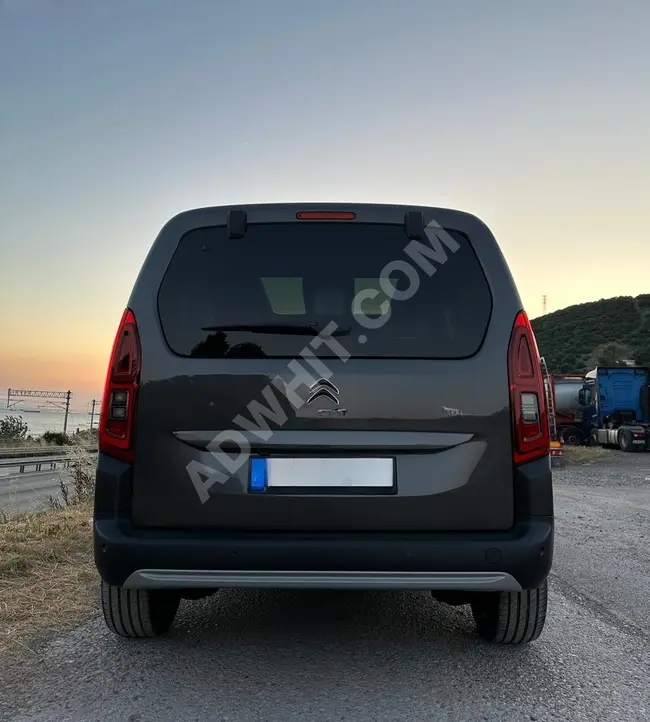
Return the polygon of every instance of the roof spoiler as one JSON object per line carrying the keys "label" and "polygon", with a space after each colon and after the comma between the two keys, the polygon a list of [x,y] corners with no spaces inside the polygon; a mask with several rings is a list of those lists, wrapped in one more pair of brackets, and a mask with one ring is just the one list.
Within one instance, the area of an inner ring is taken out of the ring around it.
{"label": "roof spoiler", "polygon": [[[425,229],[424,216],[422,211],[408,211],[404,217],[404,225],[406,234],[409,239],[423,239],[425,235]],[[245,210],[229,210],[227,216],[227,227],[230,238],[243,238],[247,230],[247,215]]]}

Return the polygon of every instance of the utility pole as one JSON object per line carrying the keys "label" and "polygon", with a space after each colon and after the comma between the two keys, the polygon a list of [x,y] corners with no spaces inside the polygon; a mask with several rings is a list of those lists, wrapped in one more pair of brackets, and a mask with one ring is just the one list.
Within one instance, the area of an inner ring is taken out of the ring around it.
{"label": "utility pole", "polygon": [[70,406],[70,402],[72,394],[70,390],[68,390],[65,397],[66,401],[65,408],[64,424],[63,433],[66,434],[67,432],[67,426]]}
{"label": "utility pole", "polygon": [[543,314],[545,315],[547,311],[547,296],[545,293],[542,297]]}
{"label": "utility pole", "polygon": [[93,399],[91,403],[92,404],[91,411],[90,428],[92,431],[93,427],[95,413],[95,409],[97,405],[101,404],[101,400],[97,401],[98,400]]}

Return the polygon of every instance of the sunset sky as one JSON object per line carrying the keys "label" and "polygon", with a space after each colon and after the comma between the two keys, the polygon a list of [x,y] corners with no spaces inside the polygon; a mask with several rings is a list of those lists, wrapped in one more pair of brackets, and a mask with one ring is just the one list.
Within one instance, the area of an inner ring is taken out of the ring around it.
{"label": "sunset sky", "polygon": [[650,68],[650,3],[639,1],[411,0],[274,0],[236,0],[0,0],[0,395],[7,386],[73,391],[78,402],[100,394],[113,333],[140,265],[161,225],[176,212],[193,206],[262,201],[360,201],[420,203],[460,208],[480,215],[500,239],[530,316],[540,315],[542,294],[548,294],[548,311],[587,300],[650,292],[650,98],[648,91]]}

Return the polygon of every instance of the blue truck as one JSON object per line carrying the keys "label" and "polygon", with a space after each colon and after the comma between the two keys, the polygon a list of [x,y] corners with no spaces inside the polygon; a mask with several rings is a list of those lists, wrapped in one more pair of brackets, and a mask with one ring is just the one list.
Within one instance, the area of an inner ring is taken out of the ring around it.
{"label": "blue truck", "polygon": [[650,368],[636,367],[598,367],[586,374],[584,384],[578,395],[579,404],[585,409],[582,420],[583,433],[591,446],[615,446],[626,452],[650,451]]}

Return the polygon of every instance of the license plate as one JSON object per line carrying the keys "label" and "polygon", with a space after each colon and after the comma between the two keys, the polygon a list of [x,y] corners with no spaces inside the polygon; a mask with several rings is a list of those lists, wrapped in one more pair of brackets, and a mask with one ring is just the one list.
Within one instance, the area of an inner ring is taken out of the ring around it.
{"label": "license plate", "polygon": [[261,491],[265,488],[338,488],[343,489],[370,488],[391,489],[394,485],[394,458],[330,458],[287,458],[253,459],[251,465],[251,490]]}

